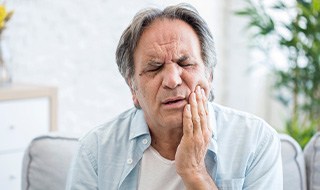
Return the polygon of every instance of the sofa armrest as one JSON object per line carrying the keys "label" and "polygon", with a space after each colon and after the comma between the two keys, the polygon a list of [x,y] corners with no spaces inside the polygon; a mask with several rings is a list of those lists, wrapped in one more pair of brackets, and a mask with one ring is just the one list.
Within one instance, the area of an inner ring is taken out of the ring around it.
{"label": "sofa armrest", "polygon": [[49,134],[34,138],[26,150],[23,158],[22,177],[21,184],[22,190],[33,190],[37,189],[50,190],[65,189],[68,172],[72,158],[75,153],[77,148],[78,142],[77,138],[54,134]]}
{"label": "sofa armrest", "polygon": [[283,178],[284,190],[290,190],[294,189],[298,190],[305,190],[307,189],[306,184],[306,176],[305,165],[304,156],[300,146],[299,145],[293,138],[288,135],[284,134],[279,134],[279,135],[281,142],[282,166],[283,164]]}
{"label": "sofa armrest", "polygon": [[308,190],[320,190],[320,132],[317,132],[308,143],[305,148],[304,150],[304,154],[306,163],[307,176],[308,182],[307,180]]}

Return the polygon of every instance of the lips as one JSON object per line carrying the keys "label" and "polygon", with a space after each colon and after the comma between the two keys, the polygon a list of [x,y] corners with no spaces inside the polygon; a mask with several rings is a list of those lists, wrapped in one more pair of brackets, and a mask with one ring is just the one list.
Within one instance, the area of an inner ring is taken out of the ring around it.
{"label": "lips", "polygon": [[186,99],[183,97],[177,96],[179,97],[172,97],[168,98],[161,102],[164,104],[168,105],[180,102],[180,101],[184,101]]}

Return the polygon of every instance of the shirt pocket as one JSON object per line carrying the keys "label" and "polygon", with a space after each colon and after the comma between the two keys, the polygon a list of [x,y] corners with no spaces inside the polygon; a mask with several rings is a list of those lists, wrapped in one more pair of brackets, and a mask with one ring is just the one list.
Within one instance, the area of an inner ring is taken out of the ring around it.
{"label": "shirt pocket", "polygon": [[217,187],[218,185],[219,190],[242,190],[242,189],[244,182],[244,178],[238,178],[234,179],[218,179],[216,182]]}

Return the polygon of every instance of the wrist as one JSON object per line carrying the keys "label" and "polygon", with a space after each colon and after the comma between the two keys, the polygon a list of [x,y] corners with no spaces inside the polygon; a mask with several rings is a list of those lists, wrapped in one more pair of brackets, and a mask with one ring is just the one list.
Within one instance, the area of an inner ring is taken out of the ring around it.
{"label": "wrist", "polygon": [[209,174],[205,171],[206,172],[189,172],[188,174],[186,173],[182,175],[179,174],[181,177],[187,190],[213,190],[218,190],[213,180]]}

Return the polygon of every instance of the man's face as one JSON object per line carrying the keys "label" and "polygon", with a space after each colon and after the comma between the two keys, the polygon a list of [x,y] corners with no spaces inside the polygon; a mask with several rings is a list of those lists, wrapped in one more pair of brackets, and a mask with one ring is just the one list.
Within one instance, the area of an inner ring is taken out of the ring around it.
{"label": "man's face", "polygon": [[188,102],[190,93],[194,91],[197,85],[204,89],[207,97],[209,93],[211,84],[211,78],[205,68],[201,55],[200,43],[197,35],[190,25],[180,20],[159,19],[154,21],[151,25],[144,30],[134,54],[134,63],[135,69],[132,93],[135,104],[139,104],[144,112],[146,121],[150,128],[164,127],[169,128],[174,128],[178,127],[182,128],[182,119],[183,109]]}

